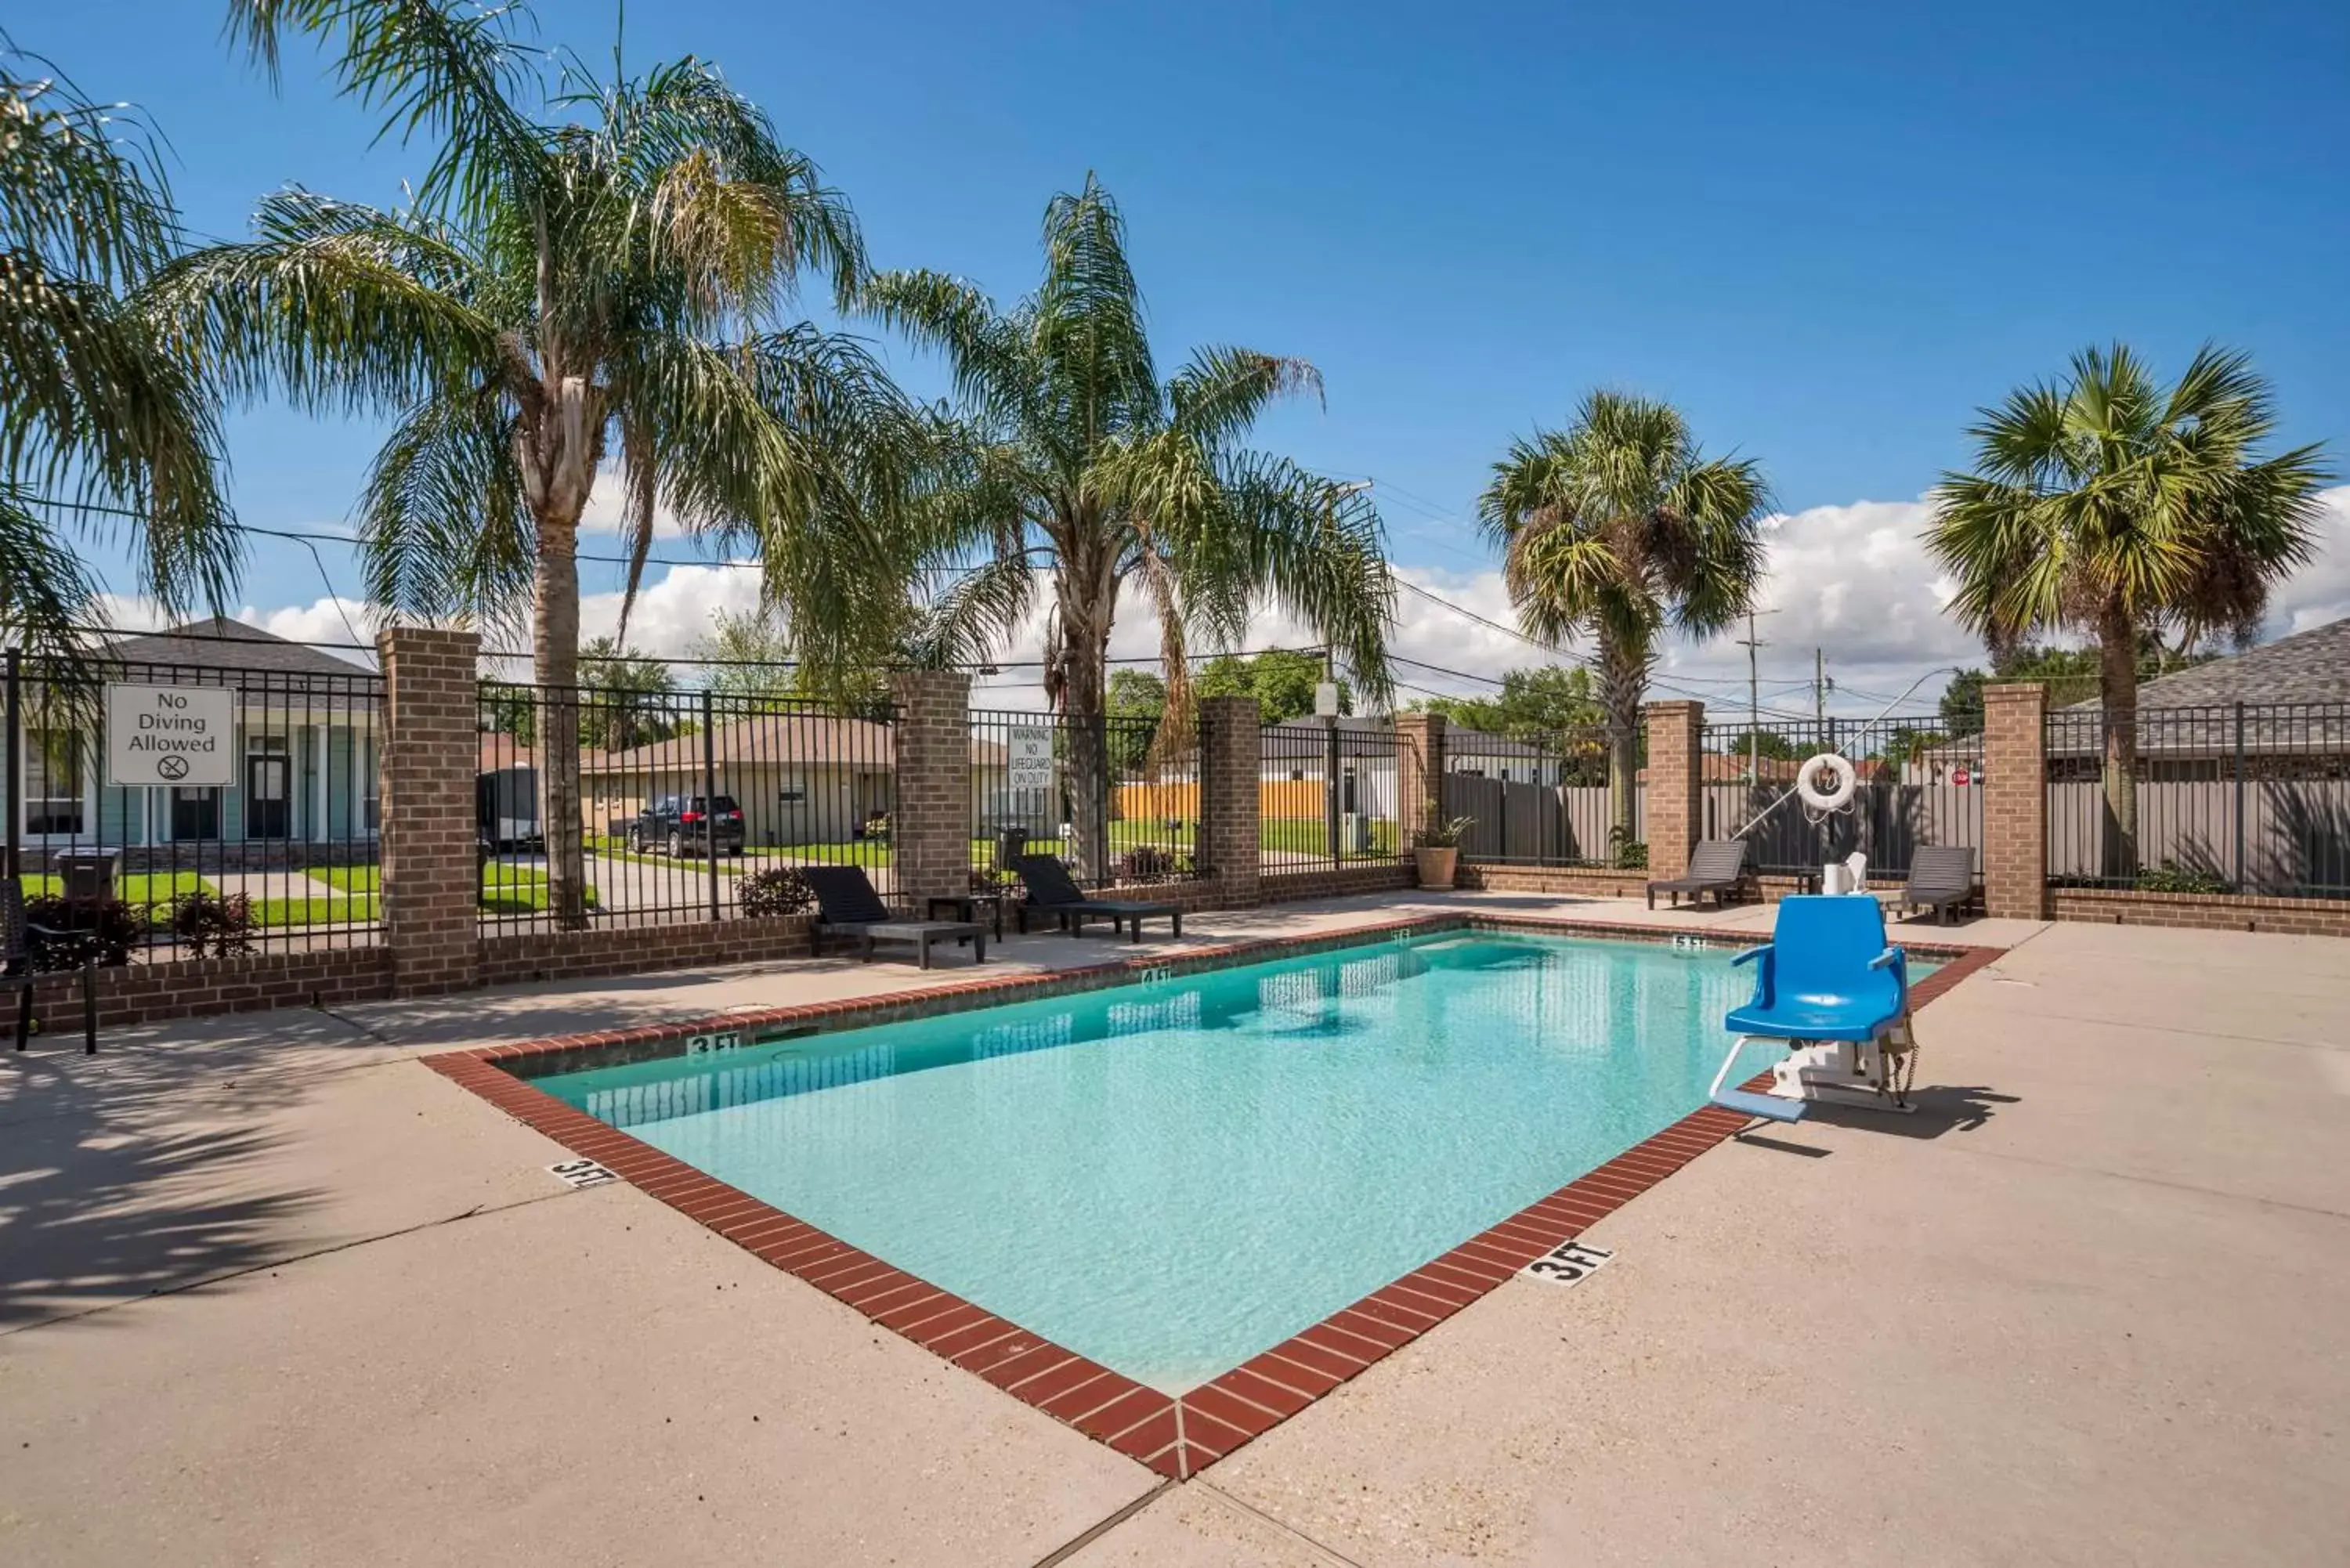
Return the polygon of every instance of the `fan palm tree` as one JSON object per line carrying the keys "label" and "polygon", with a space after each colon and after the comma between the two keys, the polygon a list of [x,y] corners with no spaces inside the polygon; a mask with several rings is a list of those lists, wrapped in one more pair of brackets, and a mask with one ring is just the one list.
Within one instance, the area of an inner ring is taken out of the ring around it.
{"label": "fan palm tree", "polygon": [[[1122,591],[1137,589],[1157,619],[1169,704],[1162,737],[1182,732],[1190,711],[1187,647],[1195,631],[1232,645],[1258,607],[1277,602],[1313,626],[1367,694],[1389,692],[1385,651],[1394,597],[1378,514],[1361,487],[1336,484],[1242,443],[1261,413],[1278,397],[1320,390],[1318,373],[1305,361],[1235,348],[1204,348],[1163,382],[1155,365],[1118,209],[1090,175],[1081,192],[1054,196],[1042,224],[1045,275],[1035,293],[1005,311],[968,283],[926,271],[877,275],[864,296],[871,313],[945,356],[969,430],[957,461],[931,493],[910,562],[966,569],[931,601],[921,648],[936,662],[976,662],[1026,618],[1049,576],[1045,685],[1057,708],[1073,720],[1070,759],[1078,779],[1101,780],[1107,647]],[[1076,789],[1072,813],[1082,870],[1099,877],[1105,857],[1103,792]],[[806,596],[804,617],[824,607]]]}
{"label": "fan palm tree", "polygon": [[140,587],[172,615],[221,605],[234,589],[242,555],[216,477],[220,441],[213,407],[188,362],[172,356],[125,296],[167,259],[179,241],[179,223],[151,140],[121,106],[99,104],[0,32],[0,631],[61,653],[84,649],[79,628],[96,585],[60,534],[68,529],[119,537],[127,523],[141,568]]}
{"label": "fan palm tree", "polygon": [[2082,632],[2096,642],[2106,727],[2103,763],[2109,874],[2131,875],[2137,867],[2136,723],[2140,636],[2176,624],[2189,643],[2218,630],[2247,642],[2257,632],[2272,587],[2313,555],[2324,472],[2315,445],[2258,458],[2275,424],[2270,389],[2243,355],[2205,346],[2168,389],[2126,345],[2076,354],[2064,380],[2021,388],[1969,430],[1978,447],[1973,472],[1948,473],[1936,491],[1929,548],[1960,585],[1950,611],[2001,652],[2043,632]]}
{"label": "fan palm tree", "polygon": [[358,505],[369,597],[387,616],[506,628],[528,614],[536,680],[543,687],[541,820],[547,825],[549,907],[566,927],[587,923],[578,776],[577,535],[582,511],[610,456],[625,499],[626,623],[660,510],[724,544],[755,541],[772,572],[787,573],[820,545],[837,561],[876,529],[920,423],[857,343],[779,319],[804,272],[826,275],[845,304],[866,272],[860,238],[846,202],[710,65],[691,58],[600,83],[574,62],[550,80],[512,37],[519,8],[481,9],[458,0],[237,0],[231,26],[268,65],[289,27],[324,38],[341,91],[385,111],[385,132],[431,139],[434,149],[411,205],[391,212],[288,189],[263,201],[250,242],[213,245],[172,263],[151,291],[157,307],[238,395],[281,390],[302,408],[385,416],[393,423]]}
{"label": "fan palm tree", "polygon": [[1704,458],[1683,416],[1663,402],[1601,389],[1586,396],[1568,429],[1514,441],[1480,500],[1480,517],[1488,537],[1503,552],[1505,581],[1523,628],[1534,639],[1555,645],[1586,631],[1596,639],[1598,694],[1608,735],[1612,832],[1618,854],[1632,838],[1640,711],[1659,635],[1669,624],[1700,637],[1719,633],[1747,610],[1762,565],[1759,524],[1769,504],[1767,487],[1755,462]]}

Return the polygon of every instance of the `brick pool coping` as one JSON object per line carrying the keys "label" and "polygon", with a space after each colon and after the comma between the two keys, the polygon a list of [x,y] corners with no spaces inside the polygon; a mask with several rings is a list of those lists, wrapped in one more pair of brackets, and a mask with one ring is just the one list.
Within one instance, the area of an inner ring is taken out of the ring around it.
{"label": "brick pool coping", "polygon": [[[679,1053],[687,1036],[718,1028],[839,1030],[1092,990],[1167,973],[1182,974],[1460,929],[1655,940],[1694,935],[1708,946],[1755,946],[1753,935],[1447,913],[1299,937],[1255,939],[1031,975],[975,977],[889,997],[827,1002],[696,1022],[547,1039],[431,1055],[425,1064],[579,1156],[596,1160],[640,1190],[931,1352],[1174,1480],[1192,1477],[1418,1337],[1749,1124],[1750,1118],[1709,1105],[1437,1257],[1211,1381],[1176,1397],[1141,1385],[868,1253],[544,1093],[528,1077]],[[1921,1007],[1998,958],[2005,949],[1941,949],[1927,942],[1911,950],[1944,965],[1911,987],[1912,1008]]]}

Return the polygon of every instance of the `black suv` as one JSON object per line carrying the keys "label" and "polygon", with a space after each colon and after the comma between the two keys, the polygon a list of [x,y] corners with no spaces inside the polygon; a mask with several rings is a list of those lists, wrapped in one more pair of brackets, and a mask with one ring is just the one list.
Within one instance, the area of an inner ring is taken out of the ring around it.
{"label": "black suv", "polygon": [[733,856],[743,855],[745,838],[743,815],[733,796],[722,794],[712,797],[677,795],[656,797],[630,824],[626,834],[629,849],[639,854],[658,846],[672,857],[706,854],[713,837],[718,849]]}

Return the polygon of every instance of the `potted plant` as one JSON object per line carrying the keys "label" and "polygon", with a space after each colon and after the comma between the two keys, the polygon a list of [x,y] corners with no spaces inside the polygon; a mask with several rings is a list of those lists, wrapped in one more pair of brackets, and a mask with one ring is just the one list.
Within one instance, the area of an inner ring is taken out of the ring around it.
{"label": "potted plant", "polygon": [[1432,823],[1418,834],[1414,850],[1419,883],[1423,889],[1451,889],[1454,885],[1460,843],[1475,819],[1464,816]]}

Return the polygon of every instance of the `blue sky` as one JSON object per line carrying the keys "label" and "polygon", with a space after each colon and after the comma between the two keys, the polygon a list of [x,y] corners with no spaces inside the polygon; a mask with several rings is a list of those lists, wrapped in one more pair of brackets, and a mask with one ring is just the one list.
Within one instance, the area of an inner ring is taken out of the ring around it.
{"label": "blue sky", "polygon": [[[1783,5],[731,5],[673,2],[631,12],[626,53],[637,64],[692,50],[716,59],[855,202],[878,265],[943,267],[1011,297],[1034,280],[1036,220],[1045,197],[1097,170],[1123,203],[1163,357],[1211,339],[1309,357],[1327,378],[1327,409],[1290,408],[1263,438],[1326,472],[1376,475],[1398,562],[1490,614],[1503,606],[1466,518],[1488,465],[1514,433],[1557,420],[1593,385],[1630,387],[1679,402],[1710,447],[1759,457],[1789,514],[1776,659],[1809,667],[1811,643],[1879,684],[1968,649],[1933,619],[1909,503],[1964,455],[1970,413],[2088,343],[2120,336],[2172,368],[2207,337],[2250,350],[2275,383],[2291,441],[2350,436],[2350,231],[2341,172],[2350,137],[2350,9],[2329,4]],[[372,121],[328,95],[315,60],[296,48],[276,95],[220,41],[216,5],[114,0],[12,20],[18,44],[50,55],[94,95],[138,101],[171,138],[181,202],[199,231],[238,235],[255,196],[286,182],[389,203],[421,154],[369,143]],[[274,526],[343,525],[372,434],[265,409],[234,425],[234,496],[246,521]],[[1404,644],[1488,671],[1534,656],[1436,611],[1407,627]],[[314,605],[326,592],[307,557],[258,553],[245,597],[259,612]],[[616,11],[590,4],[541,5],[540,37],[607,59]],[[2281,606],[2278,626],[2350,608],[2350,569],[2332,557]],[[1675,656],[1693,680],[1735,652],[1717,647]],[[693,623],[699,575],[672,586],[678,628]],[[899,350],[892,358],[917,389],[938,390],[934,369]],[[328,570],[346,594],[356,576],[332,549]]]}

